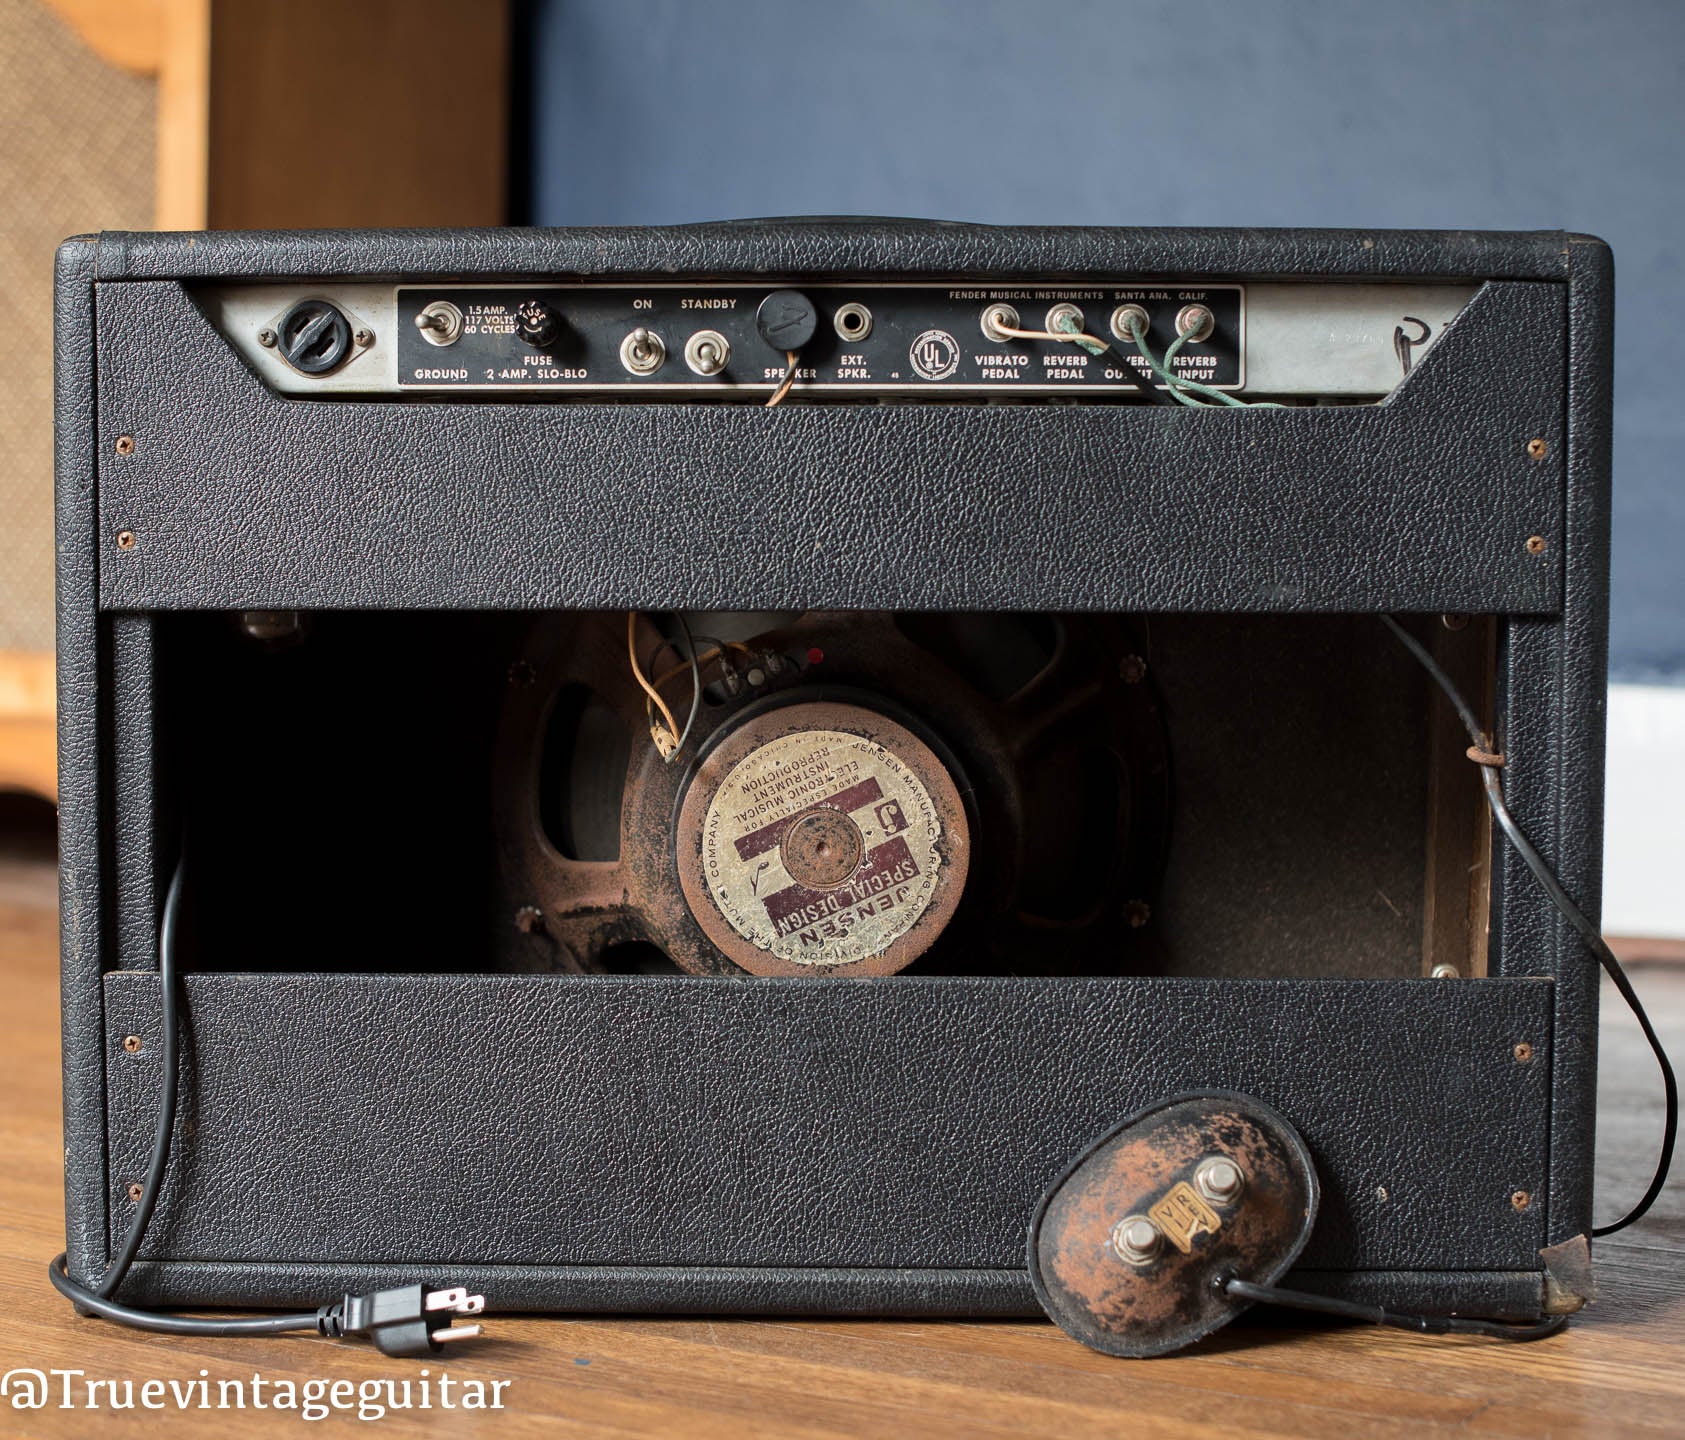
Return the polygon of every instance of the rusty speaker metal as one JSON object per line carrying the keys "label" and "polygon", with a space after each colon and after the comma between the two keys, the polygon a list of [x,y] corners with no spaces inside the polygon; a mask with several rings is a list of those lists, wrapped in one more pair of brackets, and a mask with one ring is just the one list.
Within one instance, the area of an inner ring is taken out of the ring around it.
{"label": "rusty speaker metal", "polygon": [[[1168,836],[1171,773],[1162,717],[1138,636],[1117,617],[905,616],[871,612],[809,612],[775,623],[710,666],[694,737],[670,764],[651,745],[644,697],[628,671],[624,613],[540,617],[512,648],[491,789],[499,862],[496,924],[509,968],[589,972],[675,968],[697,974],[890,974],[915,964],[929,973],[1124,971],[1152,969],[1154,911]],[[668,696],[682,714],[691,681],[670,649]],[[663,642],[647,620],[637,634],[647,653]]]}

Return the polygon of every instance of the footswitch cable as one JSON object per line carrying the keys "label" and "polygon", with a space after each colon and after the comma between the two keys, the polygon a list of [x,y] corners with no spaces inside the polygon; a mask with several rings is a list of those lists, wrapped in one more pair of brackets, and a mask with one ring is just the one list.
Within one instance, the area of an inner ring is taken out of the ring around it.
{"label": "footswitch cable", "polygon": [[1568,1315],[1557,1315],[1526,1324],[1453,1316],[1434,1316],[1396,1312],[1383,1307],[1269,1285],[1252,1284],[1229,1275],[1218,1275],[1213,1284],[1225,1297],[1250,1303],[1270,1304],[1300,1311],[1322,1314],[1431,1335],[1465,1334],[1523,1343],[1555,1335],[1567,1325]]}

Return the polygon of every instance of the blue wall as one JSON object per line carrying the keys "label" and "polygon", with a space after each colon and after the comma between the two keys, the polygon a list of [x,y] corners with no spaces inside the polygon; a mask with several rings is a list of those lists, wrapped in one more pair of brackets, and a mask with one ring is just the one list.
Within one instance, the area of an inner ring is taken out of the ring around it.
{"label": "blue wall", "polygon": [[1685,450],[1685,184],[1685,0],[1416,0],[1404,5],[1341,0],[1122,0],[1056,4],[1017,0],[539,0],[533,15],[532,219],[545,224],[624,224],[805,213],[915,215],[994,222],[1577,229],[1611,242],[1619,272],[1613,665],[1616,679],[1685,681],[1685,487],[1676,482]]}

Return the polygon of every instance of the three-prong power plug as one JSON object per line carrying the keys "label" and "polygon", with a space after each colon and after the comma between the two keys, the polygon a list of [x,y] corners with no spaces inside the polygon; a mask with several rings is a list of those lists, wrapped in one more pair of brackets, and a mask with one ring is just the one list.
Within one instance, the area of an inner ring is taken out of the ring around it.
{"label": "three-prong power plug", "polygon": [[419,1284],[357,1296],[349,1295],[319,1312],[319,1330],[326,1336],[362,1335],[384,1354],[396,1357],[415,1357],[439,1353],[445,1344],[470,1340],[482,1334],[480,1324],[454,1325],[455,1317],[482,1314],[485,1304],[483,1295],[469,1294],[465,1287],[435,1288]]}

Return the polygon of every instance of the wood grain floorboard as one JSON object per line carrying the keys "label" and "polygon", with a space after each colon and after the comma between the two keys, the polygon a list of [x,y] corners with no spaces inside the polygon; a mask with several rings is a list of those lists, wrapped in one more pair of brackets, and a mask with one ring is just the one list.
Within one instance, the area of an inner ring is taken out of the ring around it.
{"label": "wood grain floorboard", "polygon": [[[341,1414],[310,1427],[295,1412],[14,1410],[0,1401],[0,1434],[48,1437],[152,1432],[219,1437],[294,1427],[398,1436],[681,1436],[749,1440],[876,1435],[958,1436],[1335,1437],[1383,1434],[1548,1437],[1685,1435],[1685,1188],[1675,1182],[1646,1222],[1598,1246],[1599,1301],[1563,1335],[1522,1347],[1466,1338],[1430,1339],[1366,1327],[1286,1321],[1232,1326],[1196,1353],[1135,1364],[1093,1355],[1044,1323],[491,1317],[488,1341],[448,1357],[453,1377],[509,1381],[501,1411],[395,1409],[372,1425]],[[363,1345],[306,1338],[215,1341],[144,1336],[76,1316],[45,1284],[44,1262],[63,1245],[54,882],[46,862],[0,860],[0,1012],[7,1066],[0,1258],[7,1313],[0,1325],[0,1368],[77,1369],[96,1379],[229,1380],[418,1381],[421,1366],[385,1360]],[[1600,1099],[1600,1212],[1611,1214],[1643,1188],[1660,1123],[1657,1078],[1633,1024],[1607,992]],[[1675,1052],[1685,1055],[1685,967],[1643,967],[1636,976]]]}

